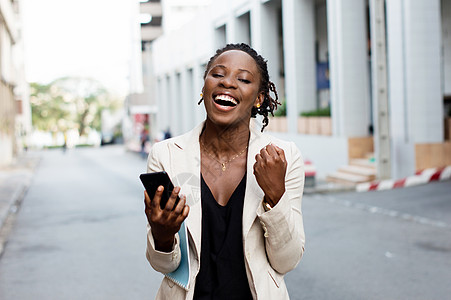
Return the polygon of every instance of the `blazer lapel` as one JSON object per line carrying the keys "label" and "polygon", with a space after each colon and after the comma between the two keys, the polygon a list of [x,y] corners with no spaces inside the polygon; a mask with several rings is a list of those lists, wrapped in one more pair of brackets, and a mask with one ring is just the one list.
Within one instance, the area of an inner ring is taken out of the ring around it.
{"label": "blazer lapel", "polygon": [[199,136],[203,127],[203,123],[194,129],[181,137],[174,140],[174,142],[168,144],[170,156],[172,180],[175,186],[180,186],[181,190],[180,194],[186,195],[186,201],[190,208],[189,215],[185,221],[188,231],[191,236],[195,246],[198,258],[200,258],[201,234],[201,218],[200,167],[200,155]]}
{"label": "blazer lapel", "polygon": [[246,188],[243,211],[243,237],[245,238],[255,220],[257,208],[261,204],[264,194],[257,182],[253,173],[253,167],[255,163],[255,155],[260,152],[262,147],[266,146],[265,141],[260,138],[261,134],[258,127],[251,121],[249,146],[248,150],[247,165],[247,169]]}

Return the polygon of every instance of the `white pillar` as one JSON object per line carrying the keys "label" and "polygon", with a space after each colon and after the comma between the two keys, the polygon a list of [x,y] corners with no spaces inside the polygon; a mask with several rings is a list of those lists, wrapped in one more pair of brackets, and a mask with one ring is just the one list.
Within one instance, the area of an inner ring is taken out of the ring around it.
{"label": "white pillar", "polygon": [[315,45],[314,0],[286,0],[282,2],[283,26],[284,61],[285,77],[285,90],[287,105],[288,127],[290,133],[297,133],[297,120],[300,112],[316,109],[316,85],[315,52]]}
{"label": "white pillar", "polygon": [[184,90],[182,83],[182,72],[184,71],[179,69],[175,75],[174,79],[175,79],[174,83],[173,94],[173,105],[171,111],[171,118],[170,122],[173,127],[172,133],[174,136],[182,134],[184,131],[184,124],[186,123],[188,116],[186,115],[187,111],[185,108],[187,108]]}
{"label": "white pillar", "polygon": [[236,36],[236,19],[233,14],[233,11],[229,11],[229,12],[226,25],[226,38],[227,44],[232,43],[236,43],[238,42]]}
{"label": "white pillar", "polygon": [[253,0],[250,15],[251,38],[251,45],[256,51],[260,52],[262,48],[262,41],[263,35],[261,26],[262,18],[261,12],[262,8],[261,9],[262,5],[260,1],[261,0]]}
{"label": "white pillar", "polygon": [[409,111],[410,117],[409,123],[411,127],[411,135],[415,143],[427,143],[442,142],[444,137],[443,128],[443,103],[441,89],[441,42],[440,9],[440,0],[412,0],[410,1],[405,1],[405,46],[407,93],[408,103],[411,104]]}
{"label": "white pillar", "polygon": [[174,94],[175,96],[174,89],[175,75],[174,73],[170,73],[167,78],[168,82],[167,85],[167,101],[164,103],[166,112],[166,119],[164,123],[166,127],[162,128],[165,130],[169,129],[172,135],[174,134],[174,125],[172,122],[174,118],[173,111],[175,106],[174,105]]}
{"label": "white pillar", "polygon": [[369,70],[367,54],[366,15],[366,0],[328,0],[327,5],[328,27],[330,62],[331,108],[333,127],[333,134],[339,136],[352,137],[367,136],[370,122],[369,79]]}
{"label": "white pillar", "polygon": [[163,76],[158,79],[157,99],[157,103],[158,109],[156,119],[156,129],[158,133],[164,130],[167,126],[166,122],[167,118],[167,105],[166,105],[168,97],[167,93],[168,89],[167,84],[168,86],[168,77],[167,76]]}
{"label": "white pillar", "polygon": [[251,30],[252,34],[251,39],[252,47],[267,60],[268,71],[270,76],[270,80],[278,87],[280,84],[280,57],[280,48],[278,43],[279,37],[278,26],[279,28],[279,17],[277,8],[274,2],[270,2],[262,4],[260,1],[255,1],[251,11]]}
{"label": "white pillar", "polygon": [[415,171],[415,144],[422,143],[434,143],[443,141],[443,107],[441,77],[441,57],[440,4],[439,0],[404,0],[402,1],[386,1],[387,19],[388,54],[390,116],[392,145],[392,177],[397,178],[413,175]]}
{"label": "white pillar", "polygon": [[185,68],[180,74],[180,88],[179,92],[181,105],[178,110],[181,115],[181,122],[180,133],[183,133],[187,131],[192,128],[192,123],[191,119],[193,118],[193,113],[194,108],[192,104],[193,100],[191,93],[192,88],[188,85],[189,81],[189,71]]}

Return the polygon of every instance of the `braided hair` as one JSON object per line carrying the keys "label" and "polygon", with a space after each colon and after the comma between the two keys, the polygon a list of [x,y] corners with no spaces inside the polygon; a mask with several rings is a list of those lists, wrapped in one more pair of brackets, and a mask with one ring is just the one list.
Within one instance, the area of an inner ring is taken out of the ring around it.
{"label": "braided hair", "polygon": [[[244,52],[251,56],[255,61],[259,71],[261,75],[261,81],[259,91],[264,94],[264,100],[259,108],[255,107],[252,108],[251,117],[255,118],[258,114],[263,116],[263,125],[261,131],[263,132],[264,128],[268,125],[269,121],[268,116],[270,112],[272,116],[274,116],[274,112],[277,108],[277,106],[282,104],[278,100],[278,96],[275,84],[269,80],[269,75],[267,67],[267,61],[252,48],[249,45],[242,43],[238,44],[228,44],[224,47],[216,51],[215,55],[211,57],[206,67],[205,73],[203,78],[205,79],[210,69],[213,62],[218,56],[227,51],[234,50],[239,50]],[[275,99],[271,97],[270,93],[271,91],[275,95]]]}

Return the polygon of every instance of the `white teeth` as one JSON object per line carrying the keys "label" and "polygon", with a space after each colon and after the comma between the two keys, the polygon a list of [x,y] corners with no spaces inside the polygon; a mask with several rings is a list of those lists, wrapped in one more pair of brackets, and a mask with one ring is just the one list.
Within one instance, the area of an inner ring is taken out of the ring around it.
{"label": "white teeth", "polygon": [[234,98],[227,95],[221,94],[219,96],[218,94],[215,98],[216,102],[218,100],[227,101],[233,103],[235,105],[239,104],[238,103]]}

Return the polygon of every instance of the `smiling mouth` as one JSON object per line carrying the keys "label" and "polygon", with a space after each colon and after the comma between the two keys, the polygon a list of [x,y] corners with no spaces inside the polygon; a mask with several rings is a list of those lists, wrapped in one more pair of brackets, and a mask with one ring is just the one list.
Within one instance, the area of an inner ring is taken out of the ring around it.
{"label": "smiling mouth", "polygon": [[221,94],[219,95],[218,95],[214,98],[214,102],[219,105],[223,106],[234,107],[238,104],[238,101],[232,97],[227,95]]}

